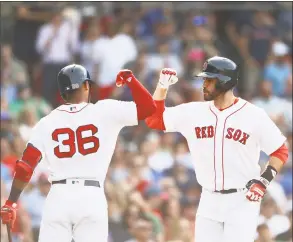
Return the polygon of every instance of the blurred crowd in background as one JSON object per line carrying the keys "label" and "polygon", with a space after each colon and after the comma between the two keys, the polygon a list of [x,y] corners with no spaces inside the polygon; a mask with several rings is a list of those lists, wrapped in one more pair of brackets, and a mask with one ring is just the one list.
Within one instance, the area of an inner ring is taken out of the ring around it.
{"label": "blurred crowd in background", "polygon": [[[158,80],[158,74],[163,67],[175,68],[180,81],[170,89],[166,102],[167,107],[191,101],[202,101],[201,81],[193,79],[194,73],[200,71],[206,59],[215,55],[231,58],[241,67],[241,78],[235,93],[265,110],[288,138],[289,158],[282,171],[271,184],[262,203],[256,237],[256,242],[292,242],[292,2],[231,3],[233,7],[216,2],[130,3],[112,2],[35,2],[1,2],[1,205],[7,198],[11,184],[15,162],[20,157],[31,134],[32,129],[38,120],[62,103],[55,78],[62,67],[73,62],[82,64],[87,68],[96,84],[92,91],[92,101],[108,98],[132,100],[128,87],[117,89],[114,84],[116,75],[121,68],[131,69],[139,80],[152,93]],[[150,131],[142,121],[137,127],[125,128],[121,131],[105,184],[105,190],[108,201],[109,223],[109,242],[149,242],[153,241],[192,242],[201,187],[197,182],[190,155],[185,139],[179,134]],[[47,169],[40,162],[30,183],[20,198],[17,221],[13,231],[14,242],[37,242],[43,206],[50,188]],[[1,224],[1,242],[7,242],[6,228]],[[260,164],[262,168],[268,159],[267,154],[261,153]]]}

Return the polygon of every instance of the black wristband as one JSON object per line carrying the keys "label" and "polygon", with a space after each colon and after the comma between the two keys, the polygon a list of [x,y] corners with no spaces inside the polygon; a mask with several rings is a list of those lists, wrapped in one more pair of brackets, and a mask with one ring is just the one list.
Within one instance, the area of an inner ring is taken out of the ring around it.
{"label": "black wristband", "polygon": [[261,175],[261,179],[260,179],[263,184],[267,187],[270,183],[275,177],[277,174],[277,170],[273,167],[270,165],[267,166],[267,167]]}

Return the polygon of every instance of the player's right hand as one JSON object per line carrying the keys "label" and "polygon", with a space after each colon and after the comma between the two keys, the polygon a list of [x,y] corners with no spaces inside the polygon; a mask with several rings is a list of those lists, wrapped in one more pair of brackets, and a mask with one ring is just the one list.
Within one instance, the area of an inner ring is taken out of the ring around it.
{"label": "player's right hand", "polygon": [[178,81],[177,72],[174,70],[169,68],[165,68],[161,70],[160,75],[158,86],[165,89],[168,89],[169,86],[174,84]]}
{"label": "player's right hand", "polygon": [[17,204],[12,202],[8,200],[7,200],[4,206],[1,207],[1,211],[0,211],[2,223],[5,224],[7,224],[11,226],[12,229],[16,218],[16,216]]}
{"label": "player's right hand", "polygon": [[133,78],[135,78],[131,70],[125,69],[122,70],[121,69],[117,75],[116,80],[116,86],[119,87],[123,86],[126,82],[131,82]]}

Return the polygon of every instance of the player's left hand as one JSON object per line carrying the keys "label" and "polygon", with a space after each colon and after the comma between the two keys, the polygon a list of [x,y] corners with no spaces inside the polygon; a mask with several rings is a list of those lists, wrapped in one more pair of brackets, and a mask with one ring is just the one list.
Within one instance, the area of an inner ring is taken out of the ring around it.
{"label": "player's left hand", "polygon": [[122,70],[121,69],[117,75],[116,80],[116,86],[119,87],[123,86],[126,82],[131,82],[133,78],[135,78],[131,70],[125,69]]}
{"label": "player's left hand", "polygon": [[251,179],[246,185],[246,187],[248,190],[246,194],[246,198],[250,201],[256,202],[260,202],[264,196],[266,191],[266,187],[261,181],[256,179]]}

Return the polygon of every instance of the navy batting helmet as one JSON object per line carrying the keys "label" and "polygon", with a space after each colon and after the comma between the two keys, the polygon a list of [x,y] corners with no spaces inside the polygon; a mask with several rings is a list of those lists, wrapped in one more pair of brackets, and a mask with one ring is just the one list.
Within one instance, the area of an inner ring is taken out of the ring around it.
{"label": "navy batting helmet", "polygon": [[71,64],[61,69],[62,70],[58,73],[57,80],[60,93],[62,96],[67,92],[80,88],[85,81],[87,81],[92,82],[88,71],[83,66],[75,64]]}
{"label": "navy batting helmet", "polygon": [[222,91],[226,91],[233,88],[235,85],[236,87],[239,77],[239,69],[237,65],[231,60],[227,58],[216,56],[214,56],[206,61],[204,64],[202,72],[196,75],[197,77],[210,78],[214,78],[218,79],[217,86],[218,89]]}

